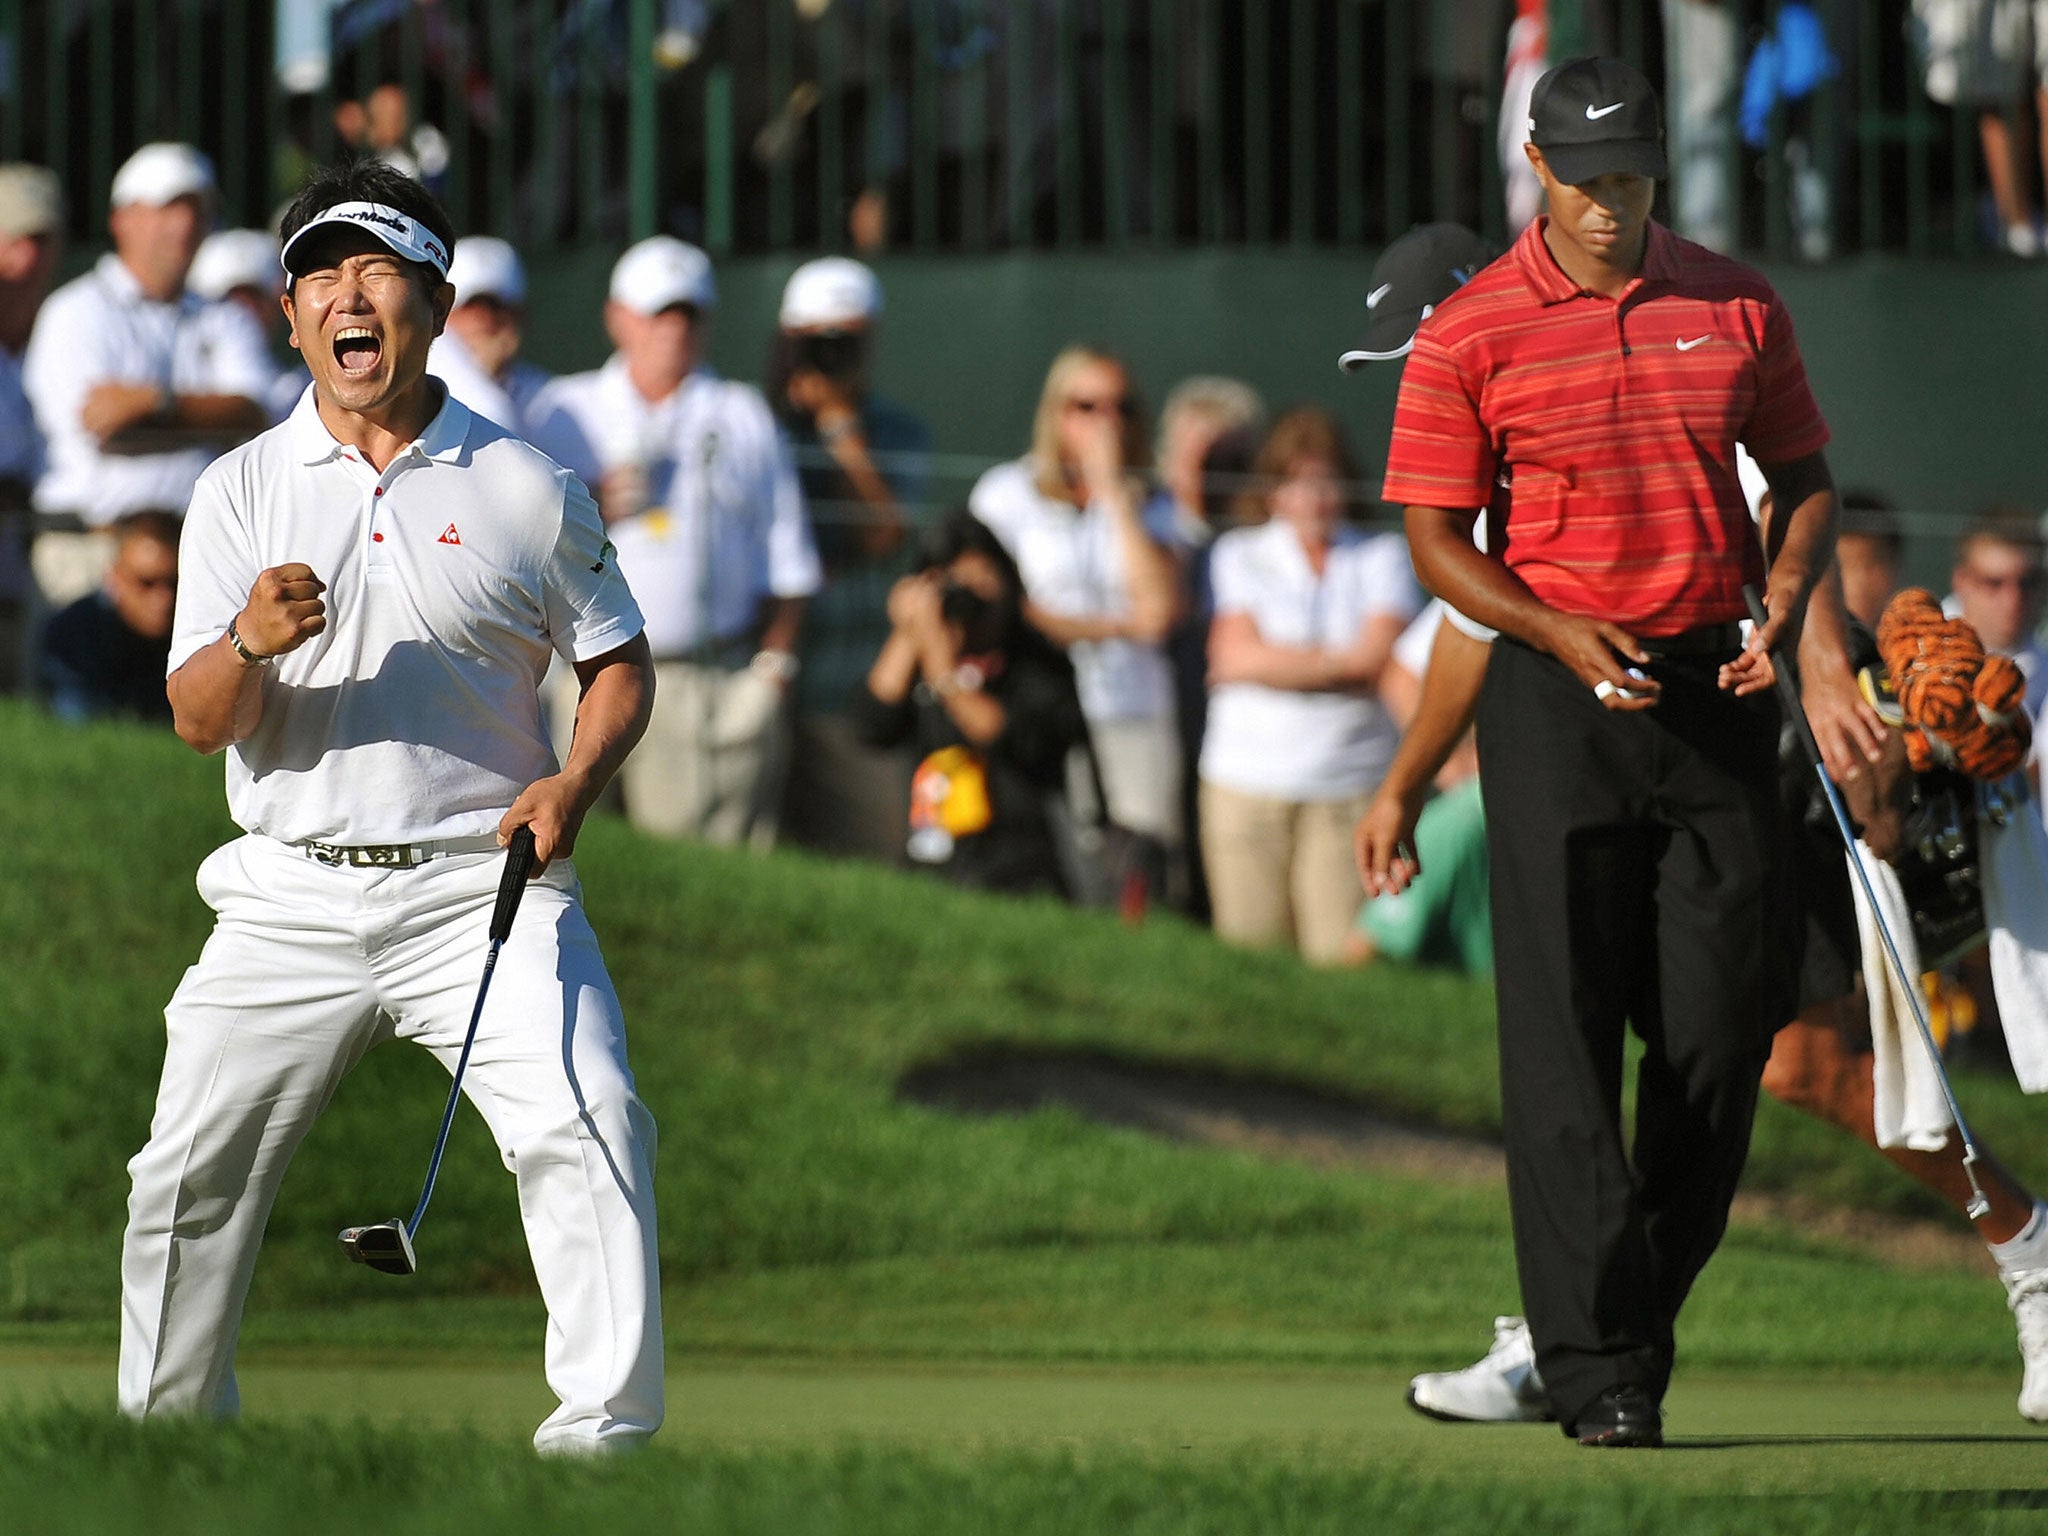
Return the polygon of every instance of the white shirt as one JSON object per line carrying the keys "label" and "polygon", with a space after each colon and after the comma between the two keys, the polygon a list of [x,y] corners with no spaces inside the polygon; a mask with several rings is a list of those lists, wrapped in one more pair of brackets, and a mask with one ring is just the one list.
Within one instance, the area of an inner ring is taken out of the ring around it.
{"label": "white shirt", "polygon": [[552,381],[552,374],[534,364],[516,358],[501,379],[487,374],[463,339],[446,330],[431,345],[427,372],[443,380],[453,395],[474,413],[532,441],[528,413],[542,390]]}
{"label": "white shirt", "polygon": [[154,386],[182,394],[226,394],[266,403],[278,373],[256,321],[235,302],[207,302],[188,292],[170,303],[146,299],[127,265],[108,253],[88,272],[52,293],[38,316],[24,359],[24,383],[47,446],[47,465],[33,496],[38,510],[75,513],[89,525],[103,526],[134,510],[182,511],[200,472],[219,452],[199,445],[163,453],[105,454],[81,420],[82,403],[93,386],[109,382]]}
{"label": "white shirt", "polygon": [[227,754],[230,814],[246,830],[291,842],[388,843],[487,834],[526,785],[557,770],[536,692],[553,651],[578,662],[618,648],[641,630],[641,617],[610,550],[594,505],[574,477],[453,399],[382,474],[325,429],[310,391],[287,421],[218,459],[198,481],[184,528],[170,671],[221,636],[262,570],[299,560],[326,582],[327,628],[272,664],[263,677],[264,709],[258,731]]}
{"label": "white shirt", "polygon": [[702,644],[731,644],[744,640],[758,624],[762,599],[808,597],[822,586],[822,571],[787,442],[760,392],[700,367],[663,401],[649,403],[630,382],[623,360],[616,355],[600,370],[556,378],[537,398],[530,416],[534,444],[595,487],[609,469],[636,464],[645,469],[651,505],[645,511],[611,525],[622,569],[647,617],[647,636],[657,659],[685,659]]}
{"label": "white shirt", "polygon": [[[1096,503],[1083,508],[1046,495],[1036,486],[1034,461],[1028,456],[986,470],[969,494],[969,511],[998,537],[1018,564],[1026,596],[1049,612],[1064,617],[1128,617],[1130,609],[1126,572],[1110,508]],[[1084,715],[1090,720],[1152,719],[1170,715],[1174,706],[1171,668],[1162,647],[1121,638],[1078,642],[1069,647]],[[1148,534],[1171,549],[1176,534],[1172,500],[1158,492],[1147,501],[1140,514]]]}
{"label": "white shirt", "polygon": [[[1212,688],[1200,763],[1201,778],[1243,793],[1291,801],[1335,800],[1369,792],[1385,774],[1400,734],[1377,696],[1281,689],[1253,683],[1231,683]],[[1382,614],[1410,620],[1421,605],[1403,538],[1340,526],[1318,576],[1292,526],[1276,521],[1224,533],[1215,544],[1211,568],[1217,615],[1247,614],[1268,643],[1333,649],[1354,644],[1367,621]]]}

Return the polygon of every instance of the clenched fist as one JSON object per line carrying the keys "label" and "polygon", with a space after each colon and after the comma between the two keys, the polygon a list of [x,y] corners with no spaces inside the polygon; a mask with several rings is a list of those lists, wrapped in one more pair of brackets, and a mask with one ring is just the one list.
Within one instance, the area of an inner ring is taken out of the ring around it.
{"label": "clenched fist", "polygon": [[258,657],[272,657],[290,652],[326,628],[326,606],[321,596],[327,585],[304,563],[291,563],[263,571],[253,584],[247,605],[236,618],[236,630],[244,645]]}

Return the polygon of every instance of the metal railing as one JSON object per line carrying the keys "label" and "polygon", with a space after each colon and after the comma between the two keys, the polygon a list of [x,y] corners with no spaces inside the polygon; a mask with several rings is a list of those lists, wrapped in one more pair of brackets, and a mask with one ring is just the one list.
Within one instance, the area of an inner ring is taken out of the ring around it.
{"label": "metal railing", "polygon": [[[1453,219],[1505,235],[1497,129],[1507,0],[0,0],[0,155],[55,165],[71,187],[78,233],[94,236],[113,169],[135,144],[165,136],[196,141],[217,159],[229,220],[262,222],[309,164],[352,144],[380,143],[420,161],[466,231],[498,231],[531,248],[623,240],[665,228],[720,252],[878,245],[928,251],[1237,244],[1376,245],[1421,219]],[[1931,103],[1909,38],[1910,0],[1816,0],[1842,72],[1807,100],[1775,112],[1764,149],[1731,148],[1745,248],[1782,256],[1799,248],[1798,171],[1816,167],[1828,250],[1952,254],[1978,248],[1982,175],[1974,113]],[[1552,57],[1580,48],[1619,52],[1663,79],[1660,9],[1645,0],[1550,0]],[[1779,0],[1728,0],[1748,49],[1773,23]]]}

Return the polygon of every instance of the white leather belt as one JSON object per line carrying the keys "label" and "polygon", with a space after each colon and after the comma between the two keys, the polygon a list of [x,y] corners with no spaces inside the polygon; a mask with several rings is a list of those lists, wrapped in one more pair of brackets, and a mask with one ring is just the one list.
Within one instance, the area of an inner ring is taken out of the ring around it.
{"label": "white leather belt", "polygon": [[309,841],[290,845],[310,858],[331,866],[345,865],[364,868],[409,869],[436,858],[454,855],[498,851],[500,847],[496,834],[483,834],[478,836],[409,843],[348,846]]}

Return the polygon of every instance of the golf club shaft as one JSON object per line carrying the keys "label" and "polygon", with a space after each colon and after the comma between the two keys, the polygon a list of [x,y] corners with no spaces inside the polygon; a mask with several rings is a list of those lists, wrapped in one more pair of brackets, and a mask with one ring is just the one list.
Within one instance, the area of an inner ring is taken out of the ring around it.
{"label": "golf club shaft", "polygon": [[[1844,801],[1827,771],[1797,689],[1780,655],[1774,651],[1770,658],[1782,702],[1801,739],[1825,795],[1891,967],[1908,1002],[1917,1029],[1964,1149],[1963,1167],[1973,1193],[1968,1213],[1972,1220],[1986,1213],[1990,1207],[1976,1174],[1978,1150],[1951,1085],[1927,1015],[1918,977],[1909,973],[1878,900]],[[1754,588],[1745,585],[1744,594],[1754,623],[1761,629],[1768,617]]]}
{"label": "golf club shaft", "polygon": [[489,930],[490,944],[473,1010],[454,1072],[448,1097],[419,1199],[405,1226],[408,1237],[416,1235],[431,1198],[460,1099],[462,1083],[500,950],[508,935],[536,855],[531,830],[523,826],[516,831],[509,846]]}

